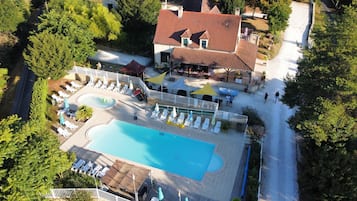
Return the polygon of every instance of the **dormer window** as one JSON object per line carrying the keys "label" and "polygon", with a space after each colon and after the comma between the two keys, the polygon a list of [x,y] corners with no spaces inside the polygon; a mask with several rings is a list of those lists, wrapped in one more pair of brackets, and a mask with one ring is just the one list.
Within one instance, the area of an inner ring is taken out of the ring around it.
{"label": "dormer window", "polygon": [[187,47],[189,43],[189,39],[187,38],[182,38],[182,45],[186,47]]}
{"label": "dormer window", "polygon": [[203,40],[201,39],[200,41],[201,45],[200,43],[201,48],[206,49],[208,45],[208,40]]}
{"label": "dormer window", "polygon": [[208,46],[208,41],[210,36],[209,35],[208,31],[204,31],[199,38],[200,42],[200,48],[206,49]]}
{"label": "dormer window", "polygon": [[189,29],[187,29],[180,35],[181,39],[181,45],[185,47],[187,47],[190,43],[191,45],[191,41],[190,39],[192,35]]}

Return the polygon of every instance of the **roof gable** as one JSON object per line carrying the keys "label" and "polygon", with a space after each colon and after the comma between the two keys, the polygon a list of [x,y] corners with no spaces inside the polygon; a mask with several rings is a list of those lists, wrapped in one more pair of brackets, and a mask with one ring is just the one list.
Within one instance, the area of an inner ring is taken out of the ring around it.
{"label": "roof gable", "polygon": [[192,43],[189,47],[195,48],[199,48],[199,38],[205,31],[209,32],[210,45],[208,49],[229,52],[234,52],[238,38],[238,30],[240,26],[241,20],[240,16],[223,14],[215,14],[195,12],[184,11],[182,17],[178,19],[177,12],[169,10],[160,10],[154,40],[154,44],[160,44],[177,46],[181,46],[181,36],[188,28],[192,34],[191,39]]}

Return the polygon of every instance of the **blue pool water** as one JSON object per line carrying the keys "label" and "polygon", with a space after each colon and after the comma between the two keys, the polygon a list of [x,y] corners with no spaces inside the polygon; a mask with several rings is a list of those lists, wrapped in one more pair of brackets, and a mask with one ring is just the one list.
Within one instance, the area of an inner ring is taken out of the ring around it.
{"label": "blue pool water", "polygon": [[78,102],[83,105],[87,105],[92,107],[99,108],[103,109],[110,108],[115,105],[115,100],[111,98],[105,97],[104,96],[102,97],[97,95],[89,94],[85,94],[87,95],[83,95],[78,98]]}
{"label": "blue pool water", "polygon": [[220,169],[222,165],[222,161],[219,156],[214,154],[215,145],[201,141],[196,140],[172,134],[161,132],[160,131],[116,120],[112,120],[108,125],[102,125],[91,128],[88,132],[91,141],[87,146],[87,148],[100,152],[109,154],[132,161],[160,169],[172,173],[176,174],[196,180],[201,181],[206,171],[212,172]]}

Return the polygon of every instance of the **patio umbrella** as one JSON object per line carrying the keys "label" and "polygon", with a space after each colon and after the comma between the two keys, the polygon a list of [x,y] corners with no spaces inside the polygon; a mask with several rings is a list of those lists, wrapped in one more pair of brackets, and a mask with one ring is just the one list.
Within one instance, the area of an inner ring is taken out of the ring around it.
{"label": "patio umbrella", "polygon": [[164,198],[164,193],[163,195],[162,188],[160,187],[158,187],[158,197],[159,201],[163,200]]}
{"label": "patio umbrella", "polygon": [[69,110],[69,103],[67,98],[65,98],[64,101],[64,110],[67,111]]}
{"label": "patio umbrella", "polygon": [[130,80],[129,83],[129,89],[132,90],[133,90],[134,87],[133,86],[132,80]]}
{"label": "patio umbrella", "polygon": [[60,112],[59,116],[60,114],[59,119],[59,121],[61,125],[64,125],[65,120],[63,114],[63,112]]}
{"label": "patio umbrella", "polygon": [[192,109],[189,114],[189,120],[192,121],[193,121],[193,114]]}
{"label": "patio umbrella", "polygon": [[156,103],[155,108],[155,112],[159,112],[159,107],[158,103]]}
{"label": "patio umbrella", "polygon": [[203,88],[197,90],[192,92],[191,94],[200,95],[204,95],[217,96],[217,94],[210,84],[208,83],[204,85]]}
{"label": "patio umbrella", "polygon": [[120,83],[118,73],[117,74],[117,79],[116,80],[117,84],[116,82],[117,86],[120,86]]}
{"label": "patio umbrella", "polygon": [[174,105],[172,113],[172,117],[175,118],[177,116],[176,107]]}

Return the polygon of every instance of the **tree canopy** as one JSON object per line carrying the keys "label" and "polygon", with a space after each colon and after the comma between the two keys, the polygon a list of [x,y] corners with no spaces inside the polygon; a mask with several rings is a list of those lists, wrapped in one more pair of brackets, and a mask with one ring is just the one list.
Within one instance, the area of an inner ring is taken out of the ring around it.
{"label": "tree canopy", "polygon": [[23,122],[16,116],[10,116],[0,121],[0,182],[1,180],[0,197],[1,200],[22,200],[24,201],[39,200],[43,194],[47,193],[53,184],[53,181],[57,174],[63,172],[71,166],[70,157],[58,149],[59,145],[58,141],[55,135],[48,130],[37,126],[34,122]]}
{"label": "tree canopy", "polygon": [[64,15],[59,12],[55,10],[51,10],[50,12],[44,14],[39,17],[40,21],[38,25],[38,32],[48,31],[53,34],[61,35],[68,38],[70,43],[70,49],[73,55],[74,61],[78,63],[83,63],[87,60],[88,56],[92,56],[95,52],[95,44],[93,40],[94,36],[92,32],[88,31],[90,25],[82,24],[76,24],[75,19],[72,19],[70,15]]}
{"label": "tree canopy", "polygon": [[68,38],[58,34],[53,34],[45,31],[29,37],[30,43],[27,48],[26,52],[24,54],[24,58],[26,63],[30,68],[38,77],[48,79],[46,78],[58,79],[64,76],[68,70],[72,69],[73,63],[73,55],[70,48],[70,42]]}
{"label": "tree canopy", "polygon": [[26,4],[24,0],[0,0],[0,32],[13,32],[17,30],[17,26],[21,23],[25,21],[25,15],[28,14],[28,10],[29,6]]}
{"label": "tree canopy", "polygon": [[117,0],[118,7],[117,10],[126,25],[131,23],[133,24],[136,22],[140,22],[149,24],[153,25],[156,24],[158,15],[160,10],[161,6],[160,0]]}
{"label": "tree canopy", "polygon": [[305,138],[301,148],[303,155],[299,177],[301,194],[304,200],[357,200],[357,195],[353,194],[357,189],[357,172],[352,170],[356,168],[357,158],[357,57],[357,36],[355,19],[357,19],[357,0],[352,5],[344,8],[342,14],[334,16],[334,20],[326,21],[326,27],[314,31],[314,44],[312,48],[304,51],[303,57],[298,63],[298,72],[296,76],[287,78],[285,92],[282,101],[292,107],[297,106],[297,113],[289,120],[290,126]]}
{"label": "tree canopy", "polygon": [[0,68],[0,100],[1,100],[4,90],[7,85],[8,75],[8,70],[5,68]]}
{"label": "tree canopy", "polygon": [[87,31],[91,32],[96,39],[115,40],[117,39],[120,33],[121,27],[121,20],[119,15],[115,12],[110,11],[100,3],[96,3],[92,1],[84,0],[51,0],[48,5],[49,10],[55,10],[62,15],[66,15],[75,22],[76,25],[82,28],[87,28]]}
{"label": "tree canopy", "polygon": [[219,5],[219,7],[221,12],[227,14],[235,14],[236,9],[240,9],[241,10],[243,9],[245,4],[245,0],[219,0],[217,1]]}

